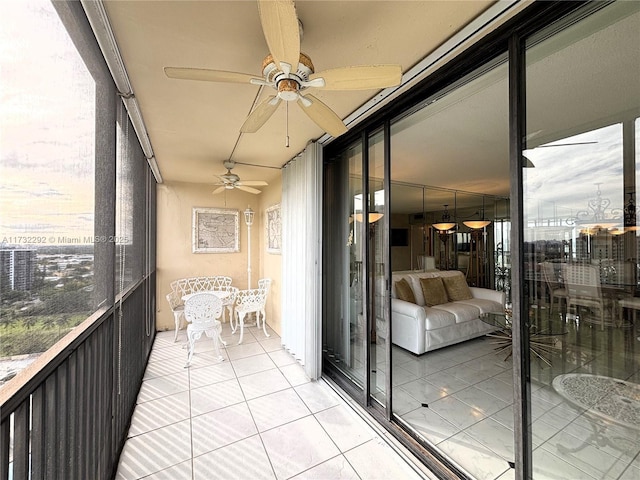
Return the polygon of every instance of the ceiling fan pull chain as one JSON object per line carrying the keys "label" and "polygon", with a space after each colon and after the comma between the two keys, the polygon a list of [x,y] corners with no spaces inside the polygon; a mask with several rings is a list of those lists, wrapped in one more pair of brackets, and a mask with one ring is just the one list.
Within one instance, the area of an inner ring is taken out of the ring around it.
{"label": "ceiling fan pull chain", "polygon": [[286,122],[286,136],[285,147],[288,148],[289,148],[289,138],[288,121],[289,117],[288,112],[289,109],[288,108],[289,102],[285,102]]}

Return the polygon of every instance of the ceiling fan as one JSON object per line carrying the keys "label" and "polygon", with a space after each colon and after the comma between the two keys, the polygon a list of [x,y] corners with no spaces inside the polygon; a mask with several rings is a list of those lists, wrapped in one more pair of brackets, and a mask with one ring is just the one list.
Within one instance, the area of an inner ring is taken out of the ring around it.
{"label": "ceiling fan", "polygon": [[227,170],[226,174],[220,175],[216,175],[221,181],[215,185],[220,186],[211,193],[217,194],[227,190],[235,189],[236,188],[243,191],[255,194],[261,193],[261,191],[251,187],[256,186],[266,186],[269,184],[264,181],[241,181],[239,176],[231,172],[236,163],[232,160],[227,160],[222,163]]}
{"label": "ceiling fan", "polygon": [[366,65],[337,68],[315,73],[311,58],[300,51],[301,25],[297,17],[293,0],[258,0],[259,14],[263,31],[270,52],[262,63],[262,76],[250,74],[207,69],[191,68],[164,67],[165,74],[168,78],[234,83],[243,83],[270,87],[276,90],[276,94],[270,96],[255,108],[245,121],[240,130],[244,133],[252,133],[260,129],[273,114],[282,100],[288,102],[295,101],[304,112],[319,126],[328,133],[336,137],[347,131],[345,124],[329,107],[312,95],[305,92],[308,88],[316,88],[330,90],[356,90],[377,89],[400,85],[402,74],[401,65]]}

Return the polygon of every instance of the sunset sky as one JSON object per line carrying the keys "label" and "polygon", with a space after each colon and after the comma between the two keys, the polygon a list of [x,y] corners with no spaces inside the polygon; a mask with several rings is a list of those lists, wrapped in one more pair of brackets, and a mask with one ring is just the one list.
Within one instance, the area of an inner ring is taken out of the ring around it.
{"label": "sunset sky", "polygon": [[24,236],[45,236],[56,239],[52,243],[58,243],[58,236],[81,237],[93,235],[94,200],[93,196],[94,174],[94,105],[95,85],[61,23],[49,0],[9,0],[0,3],[0,243],[5,237]]}

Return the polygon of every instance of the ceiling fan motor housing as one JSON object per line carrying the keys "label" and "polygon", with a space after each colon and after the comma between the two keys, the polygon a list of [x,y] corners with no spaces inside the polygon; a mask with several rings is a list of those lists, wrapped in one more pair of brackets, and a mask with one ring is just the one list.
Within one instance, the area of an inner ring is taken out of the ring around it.
{"label": "ceiling fan motor housing", "polygon": [[299,61],[296,72],[292,72],[288,75],[281,71],[276,65],[272,55],[270,53],[263,61],[263,74],[267,82],[274,83],[278,91],[278,97],[286,101],[294,101],[298,99],[298,95],[302,82],[308,81],[310,75],[314,73],[314,67],[310,57],[301,52],[299,57]]}

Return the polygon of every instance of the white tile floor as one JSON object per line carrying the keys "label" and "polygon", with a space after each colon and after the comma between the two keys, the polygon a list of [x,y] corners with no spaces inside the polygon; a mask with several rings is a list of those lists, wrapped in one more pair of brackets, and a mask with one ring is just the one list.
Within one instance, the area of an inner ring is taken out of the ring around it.
{"label": "white tile floor", "polygon": [[226,323],[222,335],[229,345],[223,350],[224,362],[214,360],[211,342],[203,339],[196,343],[196,351],[190,368],[184,368],[187,356],[184,331],[175,344],[172,332],[158,332],[135,409],[128,437],[120,458],[116,479],[226,479],[413,479],[430,478],[429,474],[410,464],[408,452],[389,446],[395,442],[362,418],[323,380],[310,382],[302,367],[280,347],[280,340],[271,329],[269,338],[255,328],[246,329],[243,345],[236,345],[238,335],[232,336]]}
{"label": "white tile floor", "polygon": [[[483,337],[417,356],[394,346],[394,411],[413,428],[475,478],[503,480],[514,478],[514,471],[509,465],[514,459],[512,360],[496,354],[491,339]],[[532,365],[535,380],[532,384],[533,456],[535,480],[612,479],[640,480],[640,431],[603,421],[567,403],[548,383],[555,374],[542,363]],[[638,377],[638,353],[622,362],[623,367],[615,368],[617,356],[625,356],[623,347],[613,344],[616,355],[606,355],[601,351],[590,351],[583,346],[581,354],[585,362],[576,372],[602,374],[636,382]],[[384,385],[385,363],[377,364],[378,385]],[[572,366],[565,366],[568,373]],[[382,342],[377,348],[385,348]]]}

